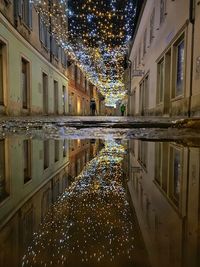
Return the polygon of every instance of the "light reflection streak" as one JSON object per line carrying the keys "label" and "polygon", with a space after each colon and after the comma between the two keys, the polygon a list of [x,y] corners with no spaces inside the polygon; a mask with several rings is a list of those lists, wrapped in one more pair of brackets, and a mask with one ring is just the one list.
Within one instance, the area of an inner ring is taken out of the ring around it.
{"label": "light reflection streak", "polygon": [[122,166],[125,150],[124,146],[112,140],[107,140],[104,147],[95,158],[90,161],[81,173],[52,207],[45,218],[38,231],[34,235],[32,244],[28,247],[27,251],[22,260],[22,266],[80,266],[81,263],[87,263],[94,267],[98,262],[98,266],[118,266],[119,262],[128,263],[133,261],[134,249],[134,226],[131,217],[131,213],[125,189],[123,185],[124,181]]}

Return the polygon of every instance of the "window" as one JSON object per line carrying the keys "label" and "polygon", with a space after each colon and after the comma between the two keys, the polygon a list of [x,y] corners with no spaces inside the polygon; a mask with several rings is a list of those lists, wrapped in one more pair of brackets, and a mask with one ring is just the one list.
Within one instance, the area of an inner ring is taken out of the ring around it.
{"label": "window", "polygon": [[40,15],[39,18],[39,30],[40,40],[44,47],[49,50],[50,48],[50,35],[48,31],[48,29],[41,17]]}
{"label": "window", "polygon": [[30,83],[30,79],[29,62],[22,58],[21,63],[21,80],[22,96],[22,106],[24,109],[28,109],[28,101],[29,95]]}
{"label": "window", "polygon": [[143,57],[146,53],[146,47],[147,43],[146,45],[147,41],[146,43],[147,39],[147,28],[144,33],[143,46]]}
{"label": "window", "polygon": [[168,144],[166,143],[162,143],[158,142],[160,143],[155,143],[155,180],[156,182],[163,191],[167,194],[168,192],[168,154],[169,156],[168,148]]}
{"label": "window", "polygon": [[55,155],[54,153],[55,157],[54,160],[55,162],[59,161],[59,140],[55,140]]}
{"label": "window", "polygon": [[62,90],[63,90],[62,98],[63,110],[63,114],[65,114],[66,110],[66,88],[63,84]]}
{"label": "window", "polygon": [[55,38],[52,37],[52,53],[57,60],[59,57],[59,47],[55,39]]}
{"label": "window", "polygon": [[61,62],[64,68],[65,67],[66,69],[67,65],[67,57],[64,49],[61,49]]}
{"label": "window", "polygon": [[58,81],[54,80],[54,113],[57,114],[59,113],[59,96],[58,85]]}
{"label": "window", "polygon": [[141,61],[141,46],[139,47],[138,60],[138,65],[140,65]]}
{"label": "window", "polygon": [[81,73],[80,69],[76,66],[76,73],[77,83],[80,84],[81,78]]}
{"label": "window", "polygon": [[63,141],[63,157],[65,158],[67,154],[67,141],[65,138]]}
{"label": "window", "polygon": [[159,103],[163,102],[164,98],[164,72],[165,71],[164,64],[164,57],[158,64],[158,91],[157,95],[158,93],[157,100],[158,98],[158,103]]}
{"label": "window", "polygon": [[148,142],[140,141],[139,140],[138,146],[139,144],[138,151],[138,159],[142,166],[146,169],[147,169],[147,156]]}
{"label": "window", "polygon": [[150,45],[152,43],[154,36],[154,31],[155,17],[155,8],[154,8],[150,18]]}
{"label": "window", "polygon": [[160,143],[156,143],[155,145],[156,149],[155,153],[156,157],[155,172],[155,179],[157,183],[161,186],[162,182],[162,144]]}
{"label": "window", "polygon": [[185,54],[184,56],[185,50],[185,44],[183,39],[176,47],[175,50],[176,48],[176,87],[175,96],[179,96],[183,94],[184,90],[184,72]]}
{"label": "window", "polygon": [[43,112],[44,114],[48,114],[48,75],[46,73],[42,73],[42,77],[43,89]]}
{"label": "window", "polygon": [[181,150],[177,148],[171,147],[170,154],[170,158],[172,159],[171,163],[171,167],[170,186],[170,196],[172,200],[176,206],[179,206],[180,197],[181,191],[182,173],[182,155]]}
{"label": "window", "polygon": [[137,70],[138,58],[136,54],[135,59],[135,70]]}
{"label": "window", "polygon": [[144,113],[144,103],[143,96],[144,92],[143,87],[143,83],[141,83],[139,87],[139,107],[140,115],[142,115],[143,117]]}
{"label": "window", "polygon": [[29,140],[24,140],[23,142],[23,146],[24,162],[24,184],[31,180],[31,141]]}
{"label": "window", "polygon": [[147,75],[144,80],[144,108],[147,109],[148,109],[149,105],[149,76]]}
{"label": "window", "polygon": [[8,180],[6,176],[6,158],[5,144],[5,140],[0,140],[0,202],[1,202],[6,199],[9,195],[9,184]]}
{"label": "window", "polygon": [[49,140],[45,140],[44,143],[44,170],[48,168],[49,166]]}
{"label": "window", "polygon": [[83,73],[82,74],[82,87],[84,91],[85,89],[85,77]]}
{"label": "window", "polygon": [[45,216],[48,211],[49,207],[51,203],[51,192],[49,188],[43,193],[41,204],[41,220],[43,220]]}
{"label": "window", "polygon": [[5,76],[4,74],[6,69],[5,60],[4,55],[5,57],[5,46],[4,44],[0,42],[0,105],[3,105],[4,103],[4,76]]}
{"label": "window", "polygon": [[20,232],[20,237],[22,249],[25,250],[28,245],[29,244],[31,240],[33,235],[34,221],[34,211],[32,206],[30,206],[29,209],[25,210],[26,211],[21,211],[22,214],[20,218],[20,224],[19,222]]}
{"label": "window", "polygon": [[160,0],[160,24],[162,24],[164,22],[166,13],[166,0]]}
{"label": "window", "polygon": [[147,76],[144,78],[140,84],[140,111],[141,115],[145,115],[144,114],[147,110],[149,106],[149,75],[145,75]]}
{"label": "window", "polygon": [[53,183],[53,202],[54,202],[58,199],[60,192],[60,182],[58,177],[55,177]]}
{"label": "window", "polygon": [[76,78],[76,65],[72,64],[71,67],[71,77],[74,81]]}
{"label": "window", "polygon": [[86,78],[86,90],[88,94],[90,91],[90,83]]}
{"label": "window", "polygon": [[32,5],[31,1],[27,0],[20,0],[18,1],[19,13],[19,18],[20,16],[24,24],[30,28],[32,27]]}

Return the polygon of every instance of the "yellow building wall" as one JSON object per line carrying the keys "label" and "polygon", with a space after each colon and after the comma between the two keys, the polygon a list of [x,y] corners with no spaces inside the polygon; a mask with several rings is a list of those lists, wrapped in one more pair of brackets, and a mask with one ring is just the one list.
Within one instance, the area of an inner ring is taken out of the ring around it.
{"label": "yellow building wall", "polygon": [[21,57],[24,57],[30,64],[30,108],[28,112],[30,114],[43,114],[43,99],[42,76],[42,72],[45,72],[48,76],[48,113],[53,115],[54,109],[54,80],[58,81],[58,104],[59,114],[63,114],[63,110],[62,89],[65,85],[67,94],[66,101],[66,108],[65,112],[68,113],[68,82],[67,78],[54,67],[46,60],[27,42],[21,36],[12,26],[8,24],[4,17],[0,13],[0,40],[6,44],[7,70],[7,80],[5,94],[5,107],[1,107],[0,111],[4,112],[9,115],[18,115],[23,114],[22,103],[21,78]]}

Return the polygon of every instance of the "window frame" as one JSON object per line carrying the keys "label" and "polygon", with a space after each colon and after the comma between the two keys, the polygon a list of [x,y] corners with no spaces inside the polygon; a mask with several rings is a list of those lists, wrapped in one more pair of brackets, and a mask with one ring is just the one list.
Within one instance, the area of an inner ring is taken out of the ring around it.
{"label": "window frame", "polygon": [[5,189],[6,191],[4,197],[1,199],[0,197],[0,206],[4,204],[3,203],[9,199],[11,193],[10,182],[10,175],[8,165],[8,151],[7,147],[8,145],[6,139],[0,139],[0,142],[3,147],[3,156],[4,162],[3,160],[4,172],[4,177]]}
{"label": "window frame", "polygon": [[[23,153],[25,153],[25,143],[27,147],[27,155],[24,154],[24,165],[23,163],[24,169],[24,177],[23,175],[24,179],[24,184],[26,184],[32,180],[32,145],[31,140],[26,139],[24,140],[23,141]],[[25,167],[25,157],[27,162],[26,166],[26,170]]]}
{"label": "window frame", "polygon": [[[181,208],[181,204],[182,196],[181,188],[183,187],[183,178],[184,180],[183,173],[183,166],[184,168],[183,161],[183,148],[177,147],[179,146],[171,145],[169,154],[171,161],[168,162],[170,162],[169,169],[169,173],[170,177],[169,182],[169,196],[170,200],[178,209]],[[175,152],[178,152],[180,155],[180,168],[181,173],[180,188],[180,194],[178,199],[174,196],[173,191],[174,193],[174,156]]]}
{"label": "window frame", "polygon": [[[176,66],[175,69],[174,91],[173,95],[174,97],[175,98],[183,96],[185,92],[185,75],[186,57],[186,44],[184,36],[181,36],[175,44],[174,47],[174,52],[176,64],[174,65]],[[184,48],[183,56],[183,60],[181,68],[182,68],[183,79],[181,87],[181,94],[177,93],[178,89],[177,87],[178,73],[178,56],[179,58],[178,47],[182,44],[184,45],[183,50]]]}
{"label": "window frame", "polygon": [[166,15],[166,0],[160,0],[160,25],[162,25],[164,23]]}
{"label": "window frame", "polygon": [[50,165],[50,152],[49,154],[50,150],[50,141],[48,140],[44,140],[43,143],[43,156],[44,154],[43,167],[44,171],[48,169]]}
{"label": "window frame", "polygon": [[[157,104],[163,104],[164,102],[165,85],[165,56],[163,56],[157,64]],[[162,78],[162,87],[161,84],[161,76]],[[162,89],[162,94],[161,93],[161,87]],[[162,70],[161,67],[161,66],[163,66]],[[161,94],[162,96],[162,97],[161,99]]]}
{"label": "window frame", "polygon": [[7,94],[9,86],[8,73],[8,45],[7,41],[2,38],[0,38],[0,42],[2,55],[2,101],[0,101],[0,107],[5,107],[7,103]]}
{"label": "window frame", "polygon": [[150,45],[152,43],[154,38],[155,38],[154,33],[155,35],[154,29],[155,31],[155,8],[154,6],[152,13],[151,12],[150,23],[150,28],[149,39]]}
{"label": "window frame", "polygon": [[[25,110],[29,110],[30,108],[30,99],[31,79],[31,73],[30,69],[31,67],[30,62],[27,58],[22,55],[21,58],[21,92],[22,96],[21,100],[22,104],[22,109]],[[23,63],[25,63],[26,75],[26,88],[23,87]],[[26,98],[26,104],[24,101],[24,90],[25,88]]]}

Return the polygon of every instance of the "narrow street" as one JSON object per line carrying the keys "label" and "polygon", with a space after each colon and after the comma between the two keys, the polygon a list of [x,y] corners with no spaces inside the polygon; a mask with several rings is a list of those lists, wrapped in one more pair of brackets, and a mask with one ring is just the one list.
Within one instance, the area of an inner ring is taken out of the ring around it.
{"label": "narrow street", "polygon": [[200,1],[193,0],[0,0],[0,267],[200,267],[200,59]]}

